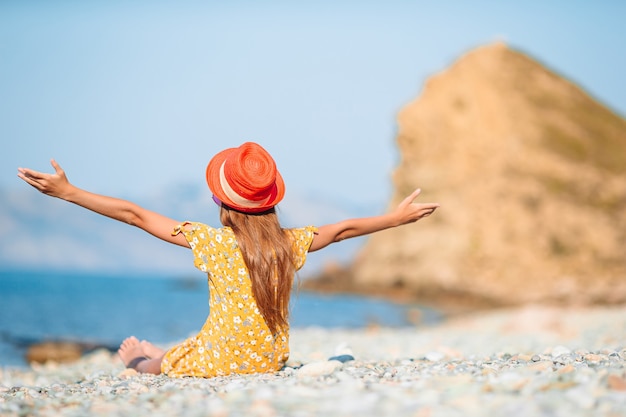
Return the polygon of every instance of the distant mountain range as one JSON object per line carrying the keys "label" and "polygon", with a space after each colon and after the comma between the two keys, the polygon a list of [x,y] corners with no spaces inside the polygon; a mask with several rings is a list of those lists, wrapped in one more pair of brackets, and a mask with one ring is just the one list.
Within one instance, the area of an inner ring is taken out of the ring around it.
{"label": "distant mountain range", "polygon": [[[188,251],[162,242],[135,228],[98,215],[69,203],[45,196],[25,185],[23,189],[0,190],[0,269],[22,269],[37,270],[44,269],[110,273],[115,274],[149,274],[186,276],[199,272],[193,266],[191,255]],[[159,193],[132,200],[145,207],[175,219],[199,221],[219,227],[218,211],[206,188],[191,184],[176,184],[165,188]],[[316,225],[339,221],[347,217],[377,214],[368,208],[357,207],[347,202],[334,202],[315,196],[300,196],[289,192],[279,206],[279,217],[285,227]],[[362,239],[338,243],[321,252],[310,254],[307,264],[300,275],[303,279],[328,264],[349,262],[359,246],[363,244]]]}

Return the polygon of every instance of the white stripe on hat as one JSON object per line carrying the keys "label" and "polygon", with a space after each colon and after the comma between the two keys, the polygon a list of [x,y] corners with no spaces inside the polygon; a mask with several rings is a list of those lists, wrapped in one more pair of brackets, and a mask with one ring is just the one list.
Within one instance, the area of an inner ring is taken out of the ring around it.
{"label": "white stripe on hat", "polygon": [[271,195],[266,198],[266,199],[258,201],[250,200],[243,197],[238,194],[232,189],[225,176],[224,172],[225,160],[220,167],[219,176],[222,189],[228,198],[234,203],[241,207],[248,208],[255,208],[264,206],[270,199]]}

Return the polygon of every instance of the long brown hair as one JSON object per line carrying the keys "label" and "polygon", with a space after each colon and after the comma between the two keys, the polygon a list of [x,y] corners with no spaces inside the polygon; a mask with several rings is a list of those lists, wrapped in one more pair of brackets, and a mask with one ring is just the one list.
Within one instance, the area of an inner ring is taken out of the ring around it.
{"label": "long brown hair", "polygon": [[223,225],[231,228],[235,234],[251,279],[253,294],[260,312],[272,334],[276,334],[278,330],[286,328],[288,324],[289,308],[289,302],[295,271],[292,243],[287,231],[281,227],[274,208],[259,214],[246,214],[222,205],[220,213],[220,220]]}

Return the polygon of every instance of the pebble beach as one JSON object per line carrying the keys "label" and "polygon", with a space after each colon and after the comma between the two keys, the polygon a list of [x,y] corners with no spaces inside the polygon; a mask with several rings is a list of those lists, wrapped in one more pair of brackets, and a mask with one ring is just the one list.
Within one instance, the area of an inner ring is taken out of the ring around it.
{"label": "pebble beach", "polygon": [[278,373],[220,377],[208,379],[185,378],[181,379],[139,374],[125,369],[117,356],[105,350],[96,351],[73,363],[34,365],[29,368],[0,368],[0,415],[5,416],[196,416],[413,416],[417,417],[454,416],[626,416],[626,307],[565,308],[531,306],[521,308],[466,314],[450,318],[437,325],[406,328],[369,327],[357,330],[314,328],[291,329],[291,357],[286,367]]}

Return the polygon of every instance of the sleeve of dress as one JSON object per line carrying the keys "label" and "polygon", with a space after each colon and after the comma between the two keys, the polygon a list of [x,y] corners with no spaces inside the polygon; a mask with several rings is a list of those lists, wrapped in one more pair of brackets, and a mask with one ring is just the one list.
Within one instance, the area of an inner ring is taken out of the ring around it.
{"label": "sleeve of dress", "polygon": [[192,251],[194,258],[194,263],[195,267],[204,272],[209,272],[210,266],[215,257],[215,241],[211,238],[216,230],[202,223],[189,222],[187,221],[174,228],[172,235],[176,235],[182,233],[188,242]]}
{"label": "sleeve of dress", "polygon": [[303,228],[291,229],[293,236],[293,251],[296,270],[300,269],[304,266],[308,252],[318,228],[313,226],[308,226]]}

